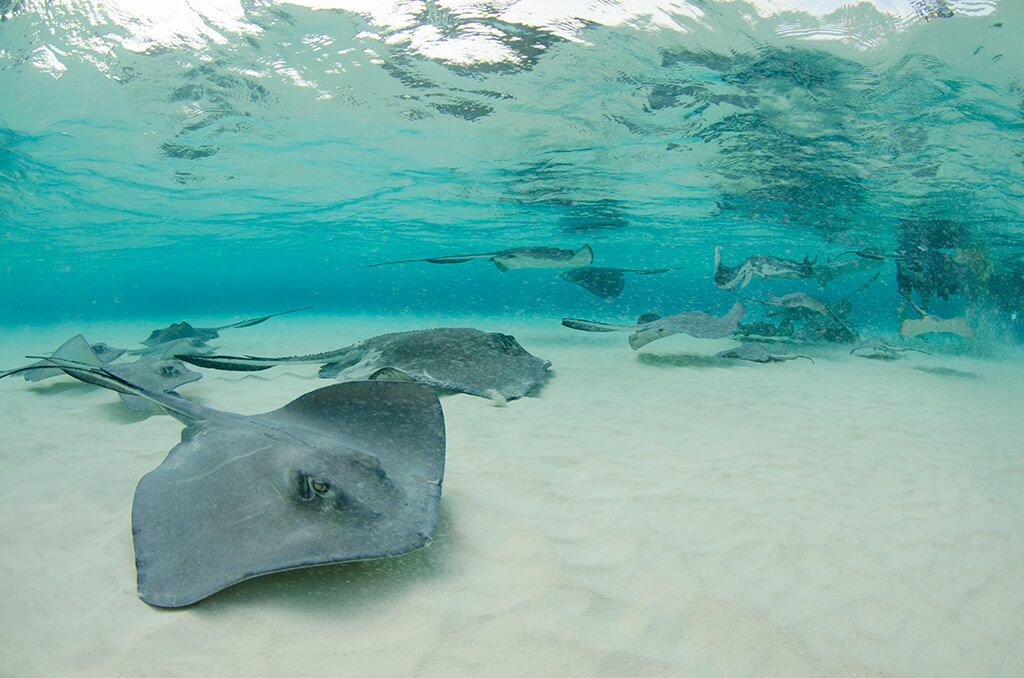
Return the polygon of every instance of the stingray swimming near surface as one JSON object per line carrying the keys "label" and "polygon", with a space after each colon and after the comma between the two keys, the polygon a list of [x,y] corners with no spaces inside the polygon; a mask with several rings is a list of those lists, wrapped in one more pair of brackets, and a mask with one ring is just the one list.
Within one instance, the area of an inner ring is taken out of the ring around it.
{"label": "stingray swimming near surface", "polygon": [[526,268],[558,268],[587,266],[593,262],[593,251],[589,245],[584,245],[578,250],[550,247],[521,247],[482,253],[444,256],[383,262],[368,265],[367,268],[406,263],[423,262],[442,264],[462,263],[474,259],[487,258],[502,272],[513,269]]}
{"label": "stingray swimming near surface", "polygon": [[470,328],[438,328],[380,335],[338,350],[306,355],[271,358],[264,357],[216,355],[210,356],[182,355],[178,358],[197,366],[231,371],[257,371],[287,363],[321,363],[319,377],[343,380],[416,380],[443,390],[461,392],[487,398],[509,400],[523,397],[544,378],[551,363],[529,353],[510,335],[482,331]]}
{"label": "stingray swimming near surface", "polygon": [[578,285],[595,295],[607,301],[617,298],[622,292],[625,286],[625,274],[650,275],[668,272],[675,269],[671,268],[651,269],[625,269],[605,267],[584,266],[557,273],[559,278]]}
{"label": "stingray swimming near surface", "polygon": [[720,289],[727,291],[745,287],[755,278],[766,280],[789,279],[802,279],[814,277],[813,262],[805,257],[802,262],[798,262],[765,255],[754,255],[747,258],[739,265],[731,267],[723,265],[721,255],[721,245],[714,248],[714,284]]}
{"label": "stingray swimming near surface", "polygon": [[[79,334],[71,338],[49,356],[31,365],[0,374],[0,378],[20,373],[25,375],[26,380],[37,381],[53,376],[50,371],[75,376],[59,365],[59,361],[66,361],[72,364],[106,368],[119,377],[150,390],[158,392],[172,392],[179,386],[199,380],[202,375],[189,369],[179,361],[144,357],[134,361],[114,362],[112,356],[117,357],[122,353],[103,349],[105,344],[90,344]],[[144,398],[123,392],[119,396],[129,410],[142,411],[151,408],[151,403]]]}
{"label": "stingray swimming near surface", "polygon": [[[812,263],[811,268],[812,276],[823,286],[840,277],[873,269],[885,264],[889,256],[883,253],[869,249],[868,250],[845,252],[835,258],[822,263]],[[856,258],[839,259],[844,255],[853,254]]]}
{"label": "stingray swimming near surface", "polygon": [[438,522],[445,457],[444,419],[438,399],[429,387],[416,383],[358,382],[331,385],[303,395],[279,409],[264,414],[247,416],[211,409],[171,394],[150,391],[117,376],[108,369],[54,359],[54,363],[77,378],[123,393],[149,399],[186,424],[180,440],[158,467],[140,479],[133,499],[132,520],[139,597],[156,607],[188,606],[238,582],[269,573],[326,564],[373,559],[403,554],[430,543]]}
{"label": "stingray swimming near surface", "polygon": [[184,321],[172,324],[164,328],[153,330],[149,336],[140,343],[146,346],[152,348],[175,341],[185,341],[194,346],[199,346],[212,339],[219,337],[219,331],[227,329],[251,327],[262,323],[271,318],[286,314],[307,310],[312,307],[298,308],[212,328],[197,328]]}
{"label": "stingray swimming near surface", "polygon": [[661,317],[655,314],[646,314],[640,317],[636,325],[621,325],[571,318],[562,318],[562,325],[574,329],[593,332],[634,331],[629,340],[631,347],[636,350],[653,341],[673,334],[684,333],[697,338],[720,338],[728,336],[737,331],[745,310],[744,303],[737,301],[726,316],[716,317],[702,311],[690,311],[666,317]]}

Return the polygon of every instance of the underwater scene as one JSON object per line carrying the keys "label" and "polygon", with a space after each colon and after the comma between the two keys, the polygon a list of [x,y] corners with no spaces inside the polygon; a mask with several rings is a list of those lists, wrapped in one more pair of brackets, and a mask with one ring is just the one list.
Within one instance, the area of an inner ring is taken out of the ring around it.
{"label": "underwater scene", "polygon": [[364,676],[1018,676],[1024,674],[1024,394],[1024,50],[1024,5],[1010,0],[377,0],[0,0],[0,410],[6,433],[0,451],[0,674],[13,676],[262,675],[312,671]]}

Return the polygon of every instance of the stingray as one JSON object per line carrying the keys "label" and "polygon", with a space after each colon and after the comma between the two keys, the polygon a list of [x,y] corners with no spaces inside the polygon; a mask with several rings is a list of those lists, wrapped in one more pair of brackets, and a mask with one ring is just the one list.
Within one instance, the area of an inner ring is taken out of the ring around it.
{"label": "stingray", "polygon": [[805,257],[801,263],[772,256],[760,255],[750,256],[737,266],[729,267],[721,263],[721,246],[716,246],[714,252],[714,282],[717,287],[725,291],[746,287],[752,279],[757,278],[765,280],[790,279],[803,279],[813,277],[813,263]]}
{"label": "stingray", "polygon": [[[88,344],[80,334],[65,342],[52,353],[50,357],[60,357],[92,363],[108,363],[120,357],[125,353],[125,349],[114,348],[104,343]],[[46,358],[32,364],[0,373],[0,379],[16,374],[21,374],[26,381],[37,382],[65,373]]]}
{"label": "stingray", "polygon": [[217,355],[212,356],[180,355],[180,359],[200,367],[239,371],[259,371],[284,363],[321,363],[319,377],[343,380],[412,380],[422,382],[442,390],[461,392],[487,398],[509,400],[523,397],[544,378],[551,363],[530,354],[510,335],[487,332],[469,328],[438,328],[380,335],[338,350],[314,354],[273,358]]}
{"label": "stingray", "polygon": [[858,258],[841,260],[837,257],[824,263],[816,263],[811,266],[812,277],[816,278],[823,287],[836,278],[877,268],[885,263],[887,259],[886,255],[869,250],[855,251],[842,254],[855,254]]}
{"label": "stingray", "polygon": [[809,356],[789,354],[785,347],[767,345],[755,342],[743,342],[739,346],[719,352],[715,357],[735,359],[764,363],[792,360],[802,358],[813,361]]}
{"label": "stingray", "polygon": [[974,332],[963,317],[943,318],[928,313],[914,302],[907,294],[900,292],[903,297],[923,316],[918,319],[904,319],[899,326],[899,335],[906,337],[912,337],[928,333],[948,333],[971,339],[975,336]]}
{"label": "stingray", "polygon": [[671,268],[653,269],[626,269],[586,266],[571,269],[557,274],[559,278],[578,285],[595,295],[607,301],[614,299],[620,295],[625,285],[625,272],[640,275],[649,275],[663,273],[676,269]]}
{"label": "stingray", "polygon": [[[118,377],[155,392],[172,392],[179,386],[199,380],[202,375],[185,367],[180,361],[159,359],[148,357],[129,362],[112,363],[104,360],[101,356],[108,357],[110,353],[96,352],[96,345],[91,345],[79,334],[67,341],[49,357],[43,357],[35,364],[4,373],[0,377],[21,372],[26,374],[26,380],[37,381],[41,379],[34,376],[41,370],[53,370],[78,378],[77,374],[72,374],[63,364],[105,368]],[[144,398],[123,391],[120,395],[122,401],[127,408],[134,411],[142,411],[151,408],[150,402]],[[41,368],[35,366],[40,364],[50,366]]]}
{"label": "stingray", "polygon": [[460,263],[481,258],[488,259],[502,272],[512,269],[527,268],[555,268],[588,266],[593,260],[593,251],[589,245],[584,245],[578,250],[549,247],[520,247],[484,253],[446,256],[385,262],[368,265],[367,268],[404,263],[423,262],[446,264]]}
{"label": "stingray", "polygon": [[186,425],[179,442],[158,467],[141,478],[134,494],[132,520],[139,597],[155,607],[187,607],[238,582],[269,573],[333,563],[367,560],[403,554],[429,544],[438,523],[445,454],[444,418],[438,399],[428,386],[413,383],[359,382],[336,384],[309,392],[279,409],[251,417],[204,407],[175,395],[151,391],[119,377],[109,369],[53,359],[55,363],[78,378],[121,392],[149,399]]}
{"label": "stingray", "polygon": [[276,313],[261,317],[249,319],[234,323],[211,328],[197,328],[184,321],[172,324],[164,328],[153,330],[147,339],[143,340],[142,344],[151,348],[165,343],[184,340],[193,345],[200,345],[212,339],[219,337],[219,331],[227,329],[251,327],[260,324],[273,317],[305,310],[312,307],[305,307]]}
{"label": "stingray", "polygon": [[562,325],[574,329],[593,332],[605,332],[625,330],[634,332],[628,340],[634,351],[653,341],[677,333],[684,333],[697,338],[720,338],[728,336],[736,332],[745,310],[743,303],[737,301],[728,314],[719,318],[702,311],[690,311],[662,318],[656,314],[646,314],[640,317],[636,325],[621,325],[571,318],[562,318]]}
{"label": "stingray", "polygon": [[879,360],[893,360],[903,358],[905,352],[912,351],[930,355],[928,352],[918,348],[896,346],[887,342],[882,338],[877,336],[864,339],[851,349],[849,353],[861,357]]}

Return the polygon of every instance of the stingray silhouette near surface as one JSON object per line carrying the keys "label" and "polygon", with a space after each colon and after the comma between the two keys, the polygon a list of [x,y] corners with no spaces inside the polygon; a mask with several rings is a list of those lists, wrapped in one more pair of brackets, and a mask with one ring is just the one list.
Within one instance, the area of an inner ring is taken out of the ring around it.
{"label": "stingray silhouette near surface", "polygon": [[481,253],[455,255],[382,262],[368,265],[367,268],[408,263],[423,262],[439,264],[449,264],[462,263],[475,259],[488,259],[502,272],[513,269],[528,268],[562,268],[587,266],[593,262],[594,257],[592,249],[588,244],[576,250],[552,247],[521,247]]}
{"label": "stingray silhouette near surface", "polygon": [[309,363],[322,365],[318,376],[343,380],[417,380],[442,390],[461,392],[486,398],[510,400],[525,396],[545,378],[551,363],[529,353],[510,335],[467,328],[436,328],[380,335],[337,350],[298,356],[272,357],[215,355],[180,355],[180,359],[200,367],[233,371],[258,371],[289,363]]}
{"label": "stingray silhouette near surface", "polygon": [[609,302],[617,297],[624,291],[627,273],[637,275],[652,275],[664,273],[678,269],[674,268],[646,269],[627,269],[607,267],[586,266],[569,269],[556,274],[561,279],[577,285],[594,295]]}
{"label": "stingray silhouette near surface", "polygon": [[430,543],[438,522],[445,457],[445,421],[436,394],[422,383],[350,382],[316,389],[265,415],[245,416],[208,408],[169,393],[152,392],[121,377],[110,367],[79,364],[54,358],[54,364],[76,378],[123,393],[150,399],[186,425],[180,440],[158,467],[140,479],[133,499],[132,522],[139,597],[156,607],[187,607],[238,582],[269,573],[333,563],[373,559],[403,554]]}

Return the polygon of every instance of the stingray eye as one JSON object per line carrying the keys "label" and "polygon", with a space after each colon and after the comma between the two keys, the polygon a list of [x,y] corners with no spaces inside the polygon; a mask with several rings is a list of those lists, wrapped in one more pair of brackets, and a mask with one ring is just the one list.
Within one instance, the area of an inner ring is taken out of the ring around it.
{"label": "stingray eye", "polygon": [[311,500],[318,496],[323,497],[330,491],[331,487],[329,483],[318,479],[308,474],[301,474],[298,478],[298,491],[299,497],[303,500]]}

